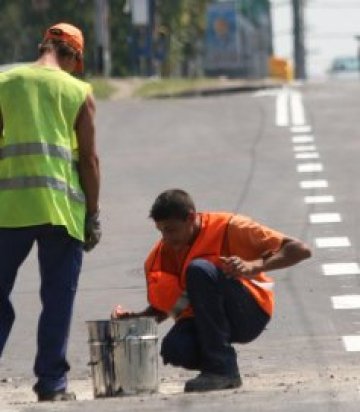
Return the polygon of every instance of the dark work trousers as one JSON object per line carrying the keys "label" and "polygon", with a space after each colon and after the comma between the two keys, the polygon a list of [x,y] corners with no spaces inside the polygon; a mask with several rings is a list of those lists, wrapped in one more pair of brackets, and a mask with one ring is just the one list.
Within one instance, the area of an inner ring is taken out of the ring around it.
{"label": "dark work trousers", "polygon": [[226,277],[224,273],[209,261],[202,259],[195,259],[189,265],[187,271],[187,290],[189,299],[194,311],[195,317],[179,320],[172,328],[164,338],[161,349],[161,355],[165,364],[169,363],[173,365],[200,371],[228,375],[234,375],[238,373],[236,353],[230,343],[246,343],[255,339],[264,329],[270,318],[260,307],[245,286],[236,280]]}
{"label": "dark work trousers", "polygon": [[82,243],[68,235],[63,226],[40,225],[23,228],[0,228],[0,356],[3,351],[15,318],[15,313],[9,297],[14,285],[18,270],[32,248],[33,244],[37,242],[41,284],[40,294],[42,307],[38,325],[37,350],[34,371],[38,379],[34,389],[38,393],[50,392],[66,388],[66,372],[70,369],[66,357],[67,346],[74,299],[76,292],[82,261]]}

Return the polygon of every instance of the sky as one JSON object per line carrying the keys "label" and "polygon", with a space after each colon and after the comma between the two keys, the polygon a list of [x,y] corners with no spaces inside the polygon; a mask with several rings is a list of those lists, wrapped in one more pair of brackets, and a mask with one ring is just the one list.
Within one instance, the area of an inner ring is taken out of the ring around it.
{"label": "sky", "polygon": [[[358,43],[354,35],[360,35],[360,0],[305,0],[305,45],[307,53],[307,71],[309,77],[316,77],[323,76],[330,67],[332,59],[336,57],[347,56],[356,56]],[[292,12],[292,0],[271,0],[272,6],[273,29],[274,35],[274,51],[277,56],[293,59]]]}

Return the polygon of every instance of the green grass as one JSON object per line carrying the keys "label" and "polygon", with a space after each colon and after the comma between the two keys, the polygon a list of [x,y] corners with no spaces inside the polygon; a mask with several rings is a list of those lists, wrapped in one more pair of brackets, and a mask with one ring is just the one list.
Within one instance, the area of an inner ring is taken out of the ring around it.
{"label": "green grass", "polygon": [[91,78],[86,80],[92,85],[94,96],[98,99],[107,99],[111,97],[115,92],[116,91],[116,87],[111,84],[107,79],[98,77],[100,78]]}
{"label": "green grass", "polygon": [[162,96],[175,96],[188,91],[195,90],[198,88],[202,88],[211,87],[218,84],[218,79],[199,78],[193,79],[172,78],[170,79],[159,79],[151,80],[147,81],[143,84],[136,90],[135,95],[138,97],[148,98]]}

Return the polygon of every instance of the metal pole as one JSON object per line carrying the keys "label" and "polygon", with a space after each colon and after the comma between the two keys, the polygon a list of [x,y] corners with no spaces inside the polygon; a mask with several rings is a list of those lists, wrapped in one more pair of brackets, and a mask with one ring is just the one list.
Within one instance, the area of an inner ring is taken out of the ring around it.
{"label": "metal pole", "polygon": [[357,42],[357,54],[358,66],[358,70],[359,76],[360,78],[360,35],[356,35],[355,38]]}
{"label": "metal pole", "polygon": [[111,75],[111,64],[110,41],[109,18],[109,7],[108,0],[94,0],[95,20],[95,51],[96,71],[101,74],[107,77]]}
{"label": "metal pole", "polygon": [[307,78],[306,71],[304,36],[304,0],[292,0],[293,6],[293,22],[294,44],[294,50],[295,72],[295,78],[303,80]]}

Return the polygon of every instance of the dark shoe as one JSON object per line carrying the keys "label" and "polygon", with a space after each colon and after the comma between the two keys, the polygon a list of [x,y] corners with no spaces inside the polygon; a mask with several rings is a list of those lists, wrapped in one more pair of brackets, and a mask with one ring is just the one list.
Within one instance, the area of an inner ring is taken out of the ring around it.
{"label": "dark shoe", "polygon": [[59,390],[61,391],[57,391],[45,393],[38,393],[38,402],[49,402],[68,401],[75,401],[76,399],[75,393],[71,392],[67,392],[64,390]]}
{"label": "dark shoe", "polygon": [[202,373],[195,378],[187,381],[185,385],[184,392],[198,392],[229,389],[240,387],[242,383],[240,375],[221,375],[210,373]]}

